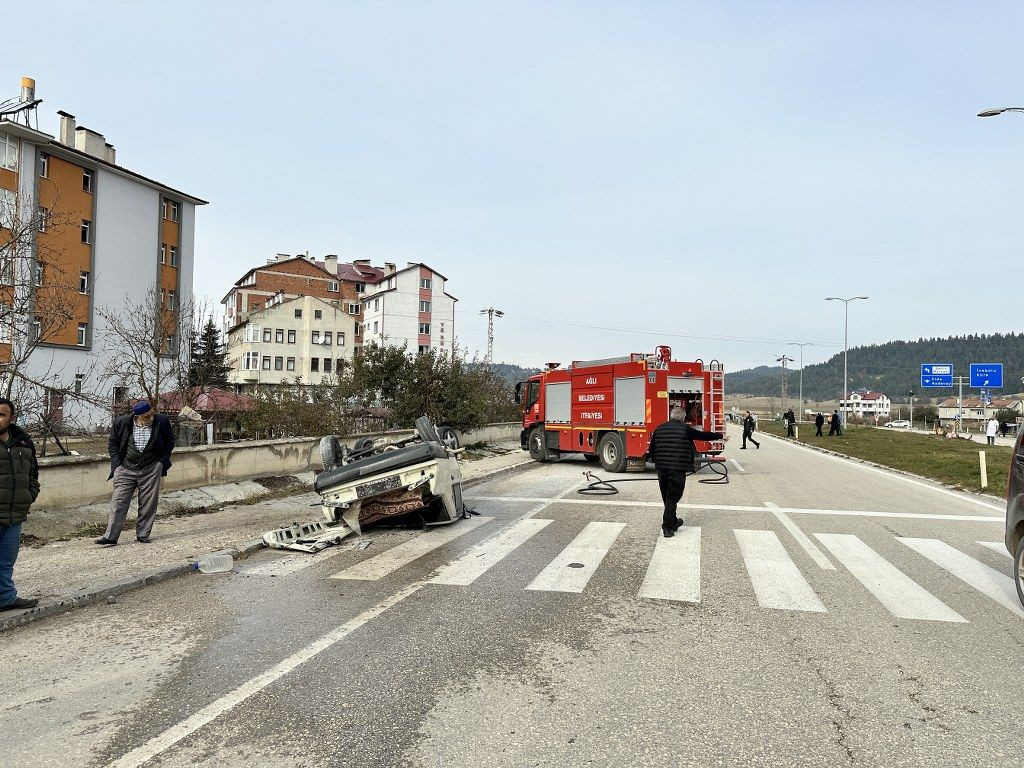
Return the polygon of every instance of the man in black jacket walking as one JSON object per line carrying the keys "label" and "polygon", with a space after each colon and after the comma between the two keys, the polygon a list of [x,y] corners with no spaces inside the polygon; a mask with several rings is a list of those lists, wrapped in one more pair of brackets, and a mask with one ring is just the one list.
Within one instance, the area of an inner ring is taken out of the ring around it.
{"label": "man in black jacket walking", "polygon": [[705,432],[685,423],[686,413],[682,407],[674,407],[671,412],[669,420],[656,428],[651,439],[648,455],[655,465],[664,506],[662,529],[666,538],[672,537],[683,521],[676,516],[677,506],[684,492],[686,474],[694,471],[696,451],[693,440],[722,440],[723,434],[715,432]]}
{"label": "man in black jacket walking", "polygon": [[750,411],[747,411],[742,423],[742,441],[741,449],[746,449],[746,444],[748,440],[754,444],[757,449],[759,449],[759,442],[752,437],[756,427],[756,422]]}
{"label": "man in black jacket walking", "polygon": [[166,475],[171,466],[171,454],[175,446],[175,439],[170,421],[166,416],[154,413],[149,402],[141,401],[133,406],[131,414],[117,418],[111,429],[108,446],[111,463],[111,471],[108,479],[113,479],[114,489],[107,530],[95,543],[106,547],[115,545],[123,529],[131,500],[137,490],[139,502],[136,535],[138,543],[148,543],[156,514],[161,478]]}
{"label": "man in black jacket walking", "polygon": [[36,605],[38,600],[19,597],[13,579],[13,571],[20,547],[22,523],[26,520],[31,506],[40,492],[39,471],[33,442],[26,433],[13,423],[15,412],[13,403],[5,398],[0,398],[0,611],[28,609]]}

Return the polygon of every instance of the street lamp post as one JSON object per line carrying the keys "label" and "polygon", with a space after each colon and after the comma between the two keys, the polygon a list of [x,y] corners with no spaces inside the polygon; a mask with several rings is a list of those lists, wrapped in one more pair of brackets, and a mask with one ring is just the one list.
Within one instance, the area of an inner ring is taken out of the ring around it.
{"label": "street lamp post", "polygon": [[825,301],[836,300],[844,302],[844,376],[843,399],[841,406],[843,413],[843,425],[847,424],[845,416],[848,403],[848,306],[851,301],[860,300],[866,300],[870,297],[862,296],[856,296],[847,298],[835,297],[826,297]]}
{"label": "street lamp post", "polygon": [[810,342],[805,342],[803,343],[792,343],[792,345],[800,347],[800,366],[799,389],[799,422],[802,423],[803,419],[803,398],[802,389],[803,363],[803,347],[814,344]]}

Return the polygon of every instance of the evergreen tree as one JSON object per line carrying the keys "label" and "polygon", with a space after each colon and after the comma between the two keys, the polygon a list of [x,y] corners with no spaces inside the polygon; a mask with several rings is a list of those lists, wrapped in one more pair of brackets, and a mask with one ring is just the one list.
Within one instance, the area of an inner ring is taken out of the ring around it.
{"label": "evergreen tree", "polygon": [[226,347],[221,339],[220,333],[211,316],[198,333],[193,328],[192,351],[189,369],[188,382],[190,386],[207,386],[226,387],[228,383],[227,375],[231,368],[226,362]]}

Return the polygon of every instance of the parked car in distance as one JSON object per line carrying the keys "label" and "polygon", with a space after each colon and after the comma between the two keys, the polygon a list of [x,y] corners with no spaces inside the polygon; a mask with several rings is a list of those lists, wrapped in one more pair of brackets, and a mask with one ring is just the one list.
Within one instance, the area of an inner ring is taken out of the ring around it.
{"label": "parked car in distance", "polygon": [[1007,499],[1005,543],[1013,559],[1014,579],[1018,596],[1024,606],[1024,431],[1017,438],[1010,461],[1007,491]]}
{"label": "parked car in distance", "polygon": [[906,420],[897,420],[888,422],[884,426],[887,428],[904,428],[909,429],[911,426],[910,422]]}

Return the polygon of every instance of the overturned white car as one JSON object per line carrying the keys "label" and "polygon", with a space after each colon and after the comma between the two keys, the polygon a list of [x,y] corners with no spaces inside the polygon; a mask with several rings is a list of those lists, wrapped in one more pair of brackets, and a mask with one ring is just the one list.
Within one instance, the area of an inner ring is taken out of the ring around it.
{"label": "overturned white car", "polygon": [[461,452],[455,432],[449,428],[437,429],[426,416],[416,420],[414,436],[395,442],[362,438],[350,450],[333,435],[321,439],[320,448],[323,471],[315,477],[314,489],[321,495],[323,521],[316,521],[267,532],[263,537],[268,546],[314,552],[339,541],[350,533],[361,534],[363,527],[386,518],[409,516],[424,526],[447,525],[466,515],[462,494],[462,480],[458,456]]}

